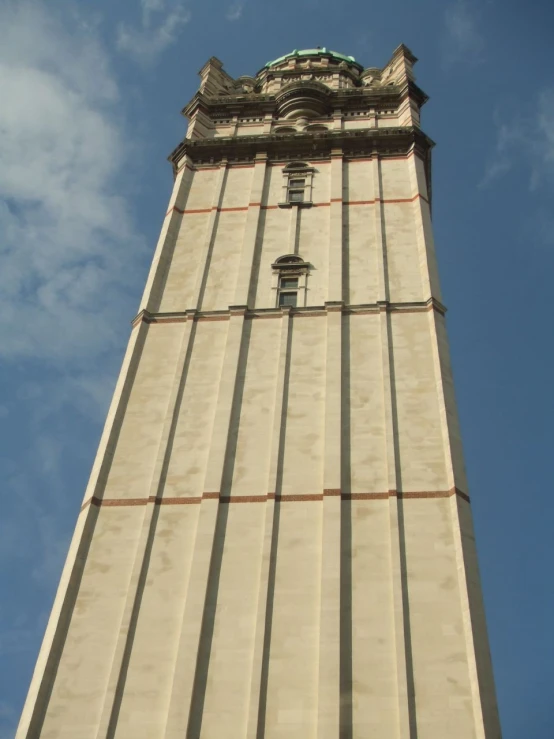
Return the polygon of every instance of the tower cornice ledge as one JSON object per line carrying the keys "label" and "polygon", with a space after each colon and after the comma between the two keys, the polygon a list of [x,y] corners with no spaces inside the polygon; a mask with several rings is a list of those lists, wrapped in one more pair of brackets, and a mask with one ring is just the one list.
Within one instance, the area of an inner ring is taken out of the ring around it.
{"label": "tower cornice ledge", "polygon": [[181,323],[189,321],[220,321],[229,320],[232,315],[241,315],[247,319],[268,318],[279,318],[285,315],[323,317],[329,312],[339,312],[344,315],[360,315],[385,313],[396,314],[408,314],[435,311],[444,317],[448,308],[433,296],[424,301],[393,302],[385,301],[379,301],[375,303],[349,304],[342,301],[328,301],[321,305],[298,307],[283,306],[271,308],[249,308],[245,306],[231,306],[227,309],[206,311],[193,309],[171,312],[153,312],[143,309],[131,321],[133,328],[142,322],[149,324],[160,324]]}
{"label": "tower cornice ledge", "polygon": [[333,150],[342,149],[343,155],[353,157],[367,156],[376,153],[383,155],[405,155],[414,150],[425,160],[435,143],[419,129],[414,127],[377,129],[372,128],[349,131],[331,131],[314,134],[270,134],[215,138],[195,140],[184,139],[168,158],[176,172],[183,158],[187,155],[193,163],[216,163],[224,159],[246,161],[253,161],[256,155],[264,151],[270,159],[298,159],[330,156]]}
{"label": "tower cornice ledge", "polygon": [[[182,115],[190,119],[199,108],[212,115],[220,113],[225,116],[231,113],[248,115],[276,113],[279,97],[291,89],[286,86],[278,94],[246,93],[212,95],[199,91],[181,111]],[[337,90],[326,89],[325,93],[334,108],[346,110],[350,107],[355,107],[362,102],[366,105],[386,108],[401,102],[408,96],[421,107],[429,100],[428,96],[413,80],[407,80],[402,84],[375,88],[362,86]],[[289,75],[295,79],[294,83],[298,89],[307,88],[316,84],[323,91],[325,86],[311,80],[296,81],[297,74],[291,71]]]}

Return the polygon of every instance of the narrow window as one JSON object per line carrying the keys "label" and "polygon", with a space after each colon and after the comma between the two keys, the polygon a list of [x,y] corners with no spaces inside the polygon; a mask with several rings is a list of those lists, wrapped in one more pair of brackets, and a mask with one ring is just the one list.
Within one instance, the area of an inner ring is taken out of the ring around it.
{"label": "narrow window", "polygon": [[288,289],[298,289],[298,278],[282,277],[280,283],[280,288],[285,290]]}
{"label": "narrow window", "polygon": [[294,205],[311,206],[312,197],[313,175],[315,170],[306,163],[297,161],[289,163],[283,170],[283,193],[281,202],[279,204],[280,207],[290,207]]}
{"label": "narrow window", "polygon": [[304,190],[293,190],[289,189],[289,202],[303,202],[304,200]]}
{"label": "narrow window", "polygon": [[277,259],[271,266],[273,270],[272,288],[275,292],[275,299],[276,307],[301,307],[306,305],[307,289],[307,282],[310,265],[302,259],[299,255],[293,254],[285,254]]}
{"label": "narrow window", "polygon": [[279,306],[284,306],[297,307],[297,301],[299,282],[298,277],[291,277],[281,276],[279,282],[279,289],[278,302]]}
{"label": "narrow window", "polygon": [[306,178],[291,177],[288,182],[288,202],[304,202],[305,196]]}
{"label": "narrow window", "polygon": [[279,292],[279,305],[284,306],[297,307],[297,292]]}

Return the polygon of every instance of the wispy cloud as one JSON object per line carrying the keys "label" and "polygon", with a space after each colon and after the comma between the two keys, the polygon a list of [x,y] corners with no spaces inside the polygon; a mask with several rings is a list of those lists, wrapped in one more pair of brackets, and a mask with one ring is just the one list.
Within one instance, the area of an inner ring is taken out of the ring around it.
{"label": "wispy cloud", "polygon": [[537,94],[534,101],[520,107],[528,112],[520,115],[515,114],[511,105],[502,113],[497,112],[496,117],[497,133],[495,149],[486,165],[479,187],[483,190],[498,184],[506,175],[511,175],[510,186],[526,190],[530,198],[526,206],[522,206],[521,217],[526,239],[538,244],[551,248],[554,244],[554,217],[552,209],[552,200],[554,196],[554,86],[544,89]]}
{"label": "wispy cloud", "polygon": [[235,21],[241,18],[245,5],[245,0],[238,0],[230,5],[226,13],[226,19],[230,21]]}
{"label": "wispy cloud", "polygon": [[535,191],[542,182],[554,182],[554,88],[546,88],[539,92],[531,109],[531,113],[526,116],[514,116],[512,108],[504,114],[497,111],[496,118],[497,134],[495,150],[486,166],[480,186],[484,187],[508,172],[515,166],[526,167],[528,188]]}
{"label": "wispy cloud", "polygon": [[3,94],[0,109],[0,216],[2,268],[0,282],[4,303],[0,318],[0,353],[5,357],[43,359],[64,364],[69,359],[88,360],[115,343],[112,315],[119,313],[144,252],[142,240],[134,228],[127,201],[120,195],[121,179],[130,154],[120,110],[118,86],[110,68],[108,56],[93,35],[79,27],[64,28],[44,6],[24,2],[0,5],[0,85]]}
{"label": "wispy cloud", "polygon": [[447,5],[444,12],[444,35],[442,41],[442,54],[445,65],[450,66],[458,63],[475,64],[484,60],[484,40],[479,27],[479,16],[477,8],[467,0],[455,0]]}
{"label": "wispy cloud", "polygon": [[[0,553],[4,586],[14,587],[12,573],[19,565],[47,592],[51,592],[67,548],[68,486],[60,483],[69,458],[85,457],[82,439],[67,440],[67,420],[103,412],[113,379],[113,349],[121,346],[126,328],[114,316],[129,315],[131,286],[146,262],[146,248],[134,224],[128,201],[121,196],[131,155],[118,87],[108,55],[96,36],[96,24],[83,22],[73,14],[58,15],[56,7],[25,1],[0,3],[0,86],[3,94],[0,109],[0,240],[2,310],[0,314],[0,355],[8,381],[13,366],[11,392],[2,399],[1,416],[13,416],[23,447],[10,449],[17,454],[13,461],[4,449],[0,458],[4,511],[0,524]],[[11,611],[0,614],[0,652],[12,643],[35,647],[42,624],[17,625],[17,615]],[[102,395],[97,386],[108,370],[112,375]],[[37,378],[17,386],[17,373]],[[0,727],[11,723],[10,715],[0,716]]]}
{"label": "wispy cloud", "polygon": [[[108,52],[99,40],[99,24],[94,17],[80,17],[77,11],[62,13],[58,2],[45,4],[28,0],[0,0],[0,236],[0,291],[3,299],[0,314],[0,357],[5,372],[0,419],[11,424],[0,453],[0,477],[3,482],[3,514],[0,518],[0,570],[4,592],[16,591],[32,577],[38,590],[27,587],[25,598],[30,622],[20,624],[16,607],[8,598],[0,615],[0,654],[15,645],[36,651],[44,622],[39,594],[52,593],[68,544],[68,534],[84,483],[74,470],[78,463],[86,467],[94,450],[94,434],[105,412],[131,311],[135,308],[137,275],[146,271],[148,250],[137,228],[128,196],[134,150],[125,119],[125,109]],[[13,736],[13,711],[10,702],[0,707],[0,735]],[[143,12],[156,13],[154,0],[148,0]],[[67,432],[73,423],[79,434]]]}
{"label": "wispy cloud", "polygon": [[183,26],[190,21],[191,14],[179,0],[141,0],[142,14],[140,25],[133,27],[123,23],[118,26],[117,43],[119,49],[140,63],[152,63],[170,46],[176,41]]}

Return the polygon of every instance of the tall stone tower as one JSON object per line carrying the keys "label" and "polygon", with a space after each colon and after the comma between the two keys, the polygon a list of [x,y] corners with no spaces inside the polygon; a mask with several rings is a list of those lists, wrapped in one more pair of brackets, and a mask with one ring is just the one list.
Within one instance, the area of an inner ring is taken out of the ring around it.
{"label": "tall stone tower", "polygon": [[20,739],[499,739],[500,733],[451,374],[430,220],[430,141],[420,129],[419,114],[426,97],[413,79],[414,55],[401,45],[383,69],[361,67],[353,58],[323,49],[296,51],[267,64],[256,76],[232,79],[214,57],[202,68],[200,89],[183,111],[189,120],[188,135],[171,155],[175,184],[83,504],[17,735]]}

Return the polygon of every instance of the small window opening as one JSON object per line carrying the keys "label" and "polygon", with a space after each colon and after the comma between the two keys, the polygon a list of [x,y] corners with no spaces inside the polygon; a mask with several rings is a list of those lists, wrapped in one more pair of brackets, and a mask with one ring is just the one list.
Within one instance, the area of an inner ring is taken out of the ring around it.
{"label": "small window opening", "polygon": [[298,278],[292,278],[282,277],[280,283],[281,289],[298,289]]}
{"label": "small window opening", "polygon": [[280,292],[279,297],[279,306],[283,306],[296,307],[297,305],[297,292]]}
{"label": "small window opening", "polygon": [[298,300],[299,277],[293,277],[281,276],[279,280],[279,289],[278,302],[279,306],[283,306],[296,307]]}
{"label": "small window opening", "polygon": [[293,308],[305,305],[307,287],[306,283],[310,265],[302,259],[299,255],[293,254],[285,254],[280,257],[271,265],[275,276],[272,289],[276,290],[276,303],[277,307],[289,307]]}
{"label": "small window opening", "polygon": [[278,204],[282,207],[290,206],[294,204],[311,205],[312,195],[313,175],[314,169],[304,162],[296,161],[288,164],[283,171],[284,179],[283,186],[283,201]]}

